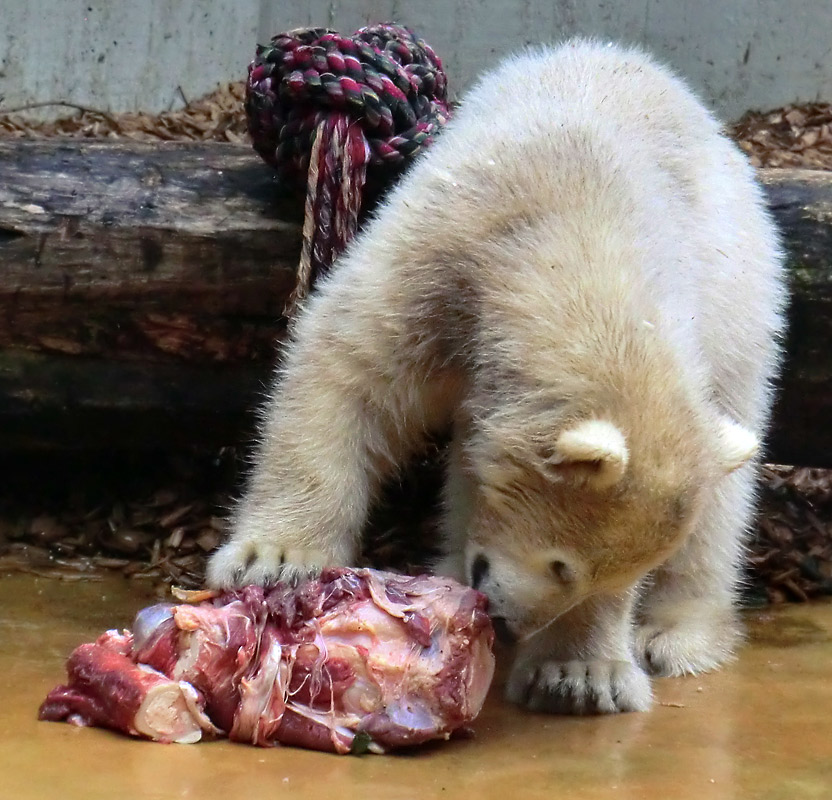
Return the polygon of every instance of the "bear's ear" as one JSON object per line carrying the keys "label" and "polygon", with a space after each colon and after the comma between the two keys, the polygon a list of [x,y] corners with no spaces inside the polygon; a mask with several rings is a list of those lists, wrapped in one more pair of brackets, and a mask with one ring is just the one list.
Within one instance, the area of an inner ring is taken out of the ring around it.
{"label": "bear's ear", "polygon": [[748,462],[756,455],[760,447],[760,442],[756,435],[739,424],[723,416],[717,424],[717,443],[718,451],[717,456],[721,469],[727,474],[734,471]]}
{"label": "bear's ear", "polygon": [[585,420],[562,431],[555,442],[554,451],[545,458],[547,474],[556,479],[568,480],[595,489],[605,489],[618,483],[625,474],[629,458],[629,453],[624,435],[614,424],[602,420]]}

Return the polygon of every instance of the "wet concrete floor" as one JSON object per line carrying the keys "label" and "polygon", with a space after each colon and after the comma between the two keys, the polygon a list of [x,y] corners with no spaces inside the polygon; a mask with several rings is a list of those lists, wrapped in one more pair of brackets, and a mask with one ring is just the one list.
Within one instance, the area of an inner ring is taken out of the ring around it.
{"label": "wet concrete floor", "polygon": [[128,625],[135,611],[157,599],[119,577],[92,583],[71,583],[19,575],[0,577],[0,798],[122,799],[191,798],[313,798],[415,800],[438,798],[564,798],[571,800],[602,798],[792,800],[832,798],[832,603],[784,607],[748,613],[749,641],[736,664],[712,675],[656,681],[657,704],[650,713],[598,718],[552,717],[527,713],[503,703],[495,690],[475,726],[475,738],[444,743],[397,756],[343,757],[288,748],[260,749],[221,741],[194,745],[163,745],[130,739],[111,732],[36,721],[37,708],[48,690],[63,679],[63,662],[73,647],[108,628]]}

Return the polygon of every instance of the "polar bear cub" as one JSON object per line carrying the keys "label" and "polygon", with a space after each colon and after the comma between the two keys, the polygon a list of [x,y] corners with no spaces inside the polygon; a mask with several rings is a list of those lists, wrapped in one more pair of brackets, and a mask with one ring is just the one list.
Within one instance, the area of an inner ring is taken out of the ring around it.
{"label": "polar bear cub", "polygon": [[472,89],[445,133],[396,187],[298,317],[263,421],[262,440],[246,493],[235,511],[233,535],[209,562],[209,582],[224,587],[272,581],[355,560],[369,505],[381,484],[437,430],[451,429],[453,438],[444,497],[447,556],[437,569],[468,580],[487,594],[499,629],[520,641],[507,689],[510,699],[534,709],[576,714],[647,709],[652,698],[648,674],[678,675],[716,668],[733,654],[740,634],[734,604],[743,544],[752,511],[758,447],[768,420],[784,302],[781,250],[752,171],[717,123],[680,80],[639,51],[574,40],[556,49],[534,49],[509,59]]}

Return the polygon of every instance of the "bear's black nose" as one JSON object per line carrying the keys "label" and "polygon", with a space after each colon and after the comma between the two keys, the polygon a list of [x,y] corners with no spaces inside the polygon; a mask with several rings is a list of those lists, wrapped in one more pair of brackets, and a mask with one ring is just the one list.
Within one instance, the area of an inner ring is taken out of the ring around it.
{"label": "bear's black nose", "polygon": [[486,557],[479,553],[474,559],[471,566],[471,585],[476,589],[478,589],[488,573],[489,569],[489,563]]}

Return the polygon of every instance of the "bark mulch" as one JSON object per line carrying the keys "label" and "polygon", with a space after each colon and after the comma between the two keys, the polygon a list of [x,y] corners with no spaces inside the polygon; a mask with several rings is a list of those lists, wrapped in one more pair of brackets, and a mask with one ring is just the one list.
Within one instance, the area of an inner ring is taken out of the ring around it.
{"label": "bark mulch", "polygon": [[[163,595],[170,584],[191,588],[201,586],[207,554],[226,536],[228,511],[243,482],[243,460],[233,448],[213,452],[143,453],[27,454],[1,457],[0,470],[10,478],[0,499],[0,571],[20,571],[68,580],[97,579],[105,570],[116,571],[133,581],[148,581]],[[767,465],[762,472],[760,514],[749,544],[746,601],[751,604],[803,601],[832,593],[832,470]],[[441,475],[434,455],[416,464],[405,481],[390,486],[374,514],[365,541],[364,564],[418,573],[437,552],[437,508]]]}
{"label": "bark mulch", "polygon": [[[219,141],[250,146],[243,106],[245,85],[242,81],[220,87],[210,94],[186,104],[183,109],[154,115],[142,112],[114,113],[61,102],[32,104],[15,109],[5,109],[0,104],[0,137],[13,138],[35,138],[58,137],[81,138],[114,138],[147,141],[191,140],[196,141]],[[50,122],[41,122],[32,118],[32,112],[41,110],[71,108],[72,112]]]}
{"label": "bark mulch", "polygon": [[[163,595],[171,584],[187,588],[201,587],[207,555],[220,544],[227,532],[227,517],[244,480],[244,460],[233,447],[215,451],[145,452],[16,453],[0,455],[0,473],[9,476],[0,495],[0,573],[14,571],[67,580],[97,580],[104,571],[117,571],[130,580],[150,582]],[[368,527],[363,563],[369,566],[388,567],[411,573],[422,571],[436,553],[436,526],[440,473],[435,452],[412,469],[407,481],[390,486],[375,510]]]}
{"label": "bark mulch", "polygon": [[755,167],[786,167],[827,170],[832,169],[832,103],[812,103],[798,106],[790,106],[765,113],[759,112],[747,112],[729,131]]}
{"label": "bark mulch", "polygon": [[776,603],[787,601],[805,601],[818,596],[832,594],[832,470],[828,469],[766,465],[762,471],[760,511],[750,544],[748,556],[749,596]]}

